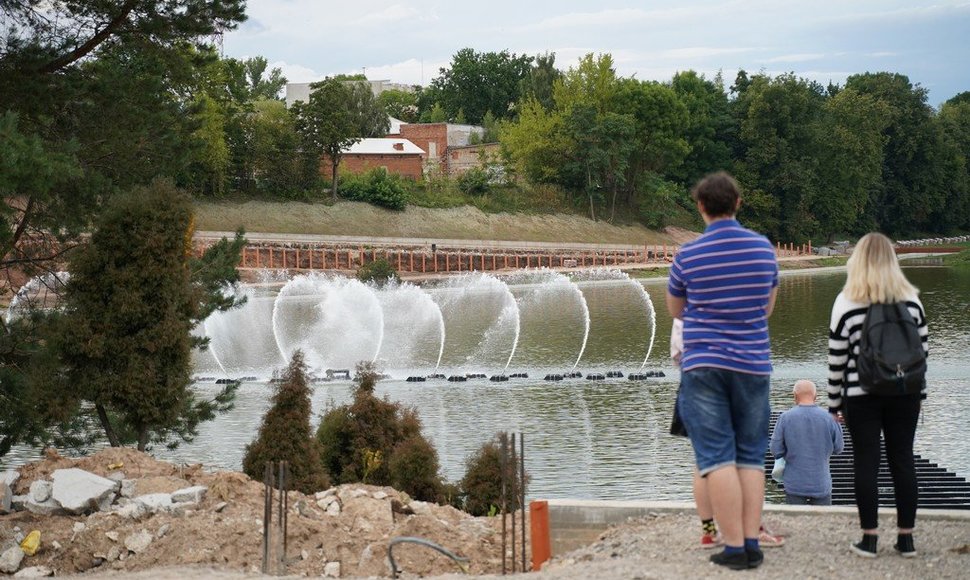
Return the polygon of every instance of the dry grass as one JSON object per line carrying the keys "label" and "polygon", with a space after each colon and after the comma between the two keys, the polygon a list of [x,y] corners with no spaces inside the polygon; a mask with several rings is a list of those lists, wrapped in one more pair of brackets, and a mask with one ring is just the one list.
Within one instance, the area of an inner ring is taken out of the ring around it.
{"label": "dry grass", "polygon": [[334,205],[318,203],[248,201],[244,202],[221,202],[197,201],[196,228],[201,231],[232,231],[241,226],[248,232],[328,235],[497,240],[516,241],[569,242],[618,244],[655,244],[672,243],[669,236],[638,226],[615,226],[602,221],[593,221],[583,217],[563,214],[541,215],[497,213],[489,214],[470,206],[436,209],[409,206],[403,211],[392,211],[357,202],[340,202]]}

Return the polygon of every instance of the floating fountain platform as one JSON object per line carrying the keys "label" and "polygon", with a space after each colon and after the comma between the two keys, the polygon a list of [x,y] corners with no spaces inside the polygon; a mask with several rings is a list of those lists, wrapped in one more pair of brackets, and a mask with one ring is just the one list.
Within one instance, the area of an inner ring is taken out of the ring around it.
{"label": "floating fountain platform", "polygon": [[450,382],[465,382],[469,379],[465,376],[463,375],[451,375],[453,376],[449,376],[447,380]]}
{"label": "floating fountain platform", "polygon": [[588,380],[603,380],[607,377],[604,374],[600,373],[588,373],[585,378]]}
{"label": "floating fountain platform", "polygon": [[520,372],[522,373],[511,373],[508,378],[527,378],[529,377],[528,373]]}
{"label": "floating fountain platform", "polygon": [[502,374],[500,375],[495,375],[491,376],[489,380],[493,382],[506,382],[510,379],[507,375]]}
{"label": "floating fountain platform", "polygon": [[648,378],[661,378],[666,376],[662,369],[657,371],[649,371],[642,373],[630,373],[627,378],[632,381],[640,380],[644,380]]}
{"label": "floating fountain platform", "polygon": [[428,379],[447,379],[446,375],[439,373],[434,373],[427,376]]}
{"label": "floating fountain platform", "polygon": [[622,378],[624,375],[622,371],[609,371],[605,374],[607,378]]}
{"label": "floating fountain platform", "polygon": [[406,382],[425,382],[426,378],[422,376],[411,376],[407,377]]}
{"label": "floating fountain platform", "polygon": [[544,380],[549,381],[562,381],[564,377],[563,376],[562,374],[558,374],[552,373],[554,374],[549,374],[545,375]]}

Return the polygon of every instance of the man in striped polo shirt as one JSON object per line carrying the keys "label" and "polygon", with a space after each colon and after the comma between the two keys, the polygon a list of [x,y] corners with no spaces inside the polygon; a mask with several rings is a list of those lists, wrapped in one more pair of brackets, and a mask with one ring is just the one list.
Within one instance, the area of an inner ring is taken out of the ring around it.
{"label": "man in striped polo shirt", "polygon": [[770,347],[767,320],[772,311],[777,293],[778,269],[774,248],[766,238],[741,226],[734,217],[741,203],[739,186],[728,173],[718,172],[703,178],[691,193],[707,226],[702,236],[682,246],[671,267],[666,304],[671,316],[682,319],[684,326],[684,350],[681,363],[682,375],[678,405],[692,443],[699,472],[706,479],[715,515],[725,543],[724,551],[711,557],[714,563],[734,569],[755,568],[764,561],[758,542],[764,493],[764,459],[769,439],[769,416]]}

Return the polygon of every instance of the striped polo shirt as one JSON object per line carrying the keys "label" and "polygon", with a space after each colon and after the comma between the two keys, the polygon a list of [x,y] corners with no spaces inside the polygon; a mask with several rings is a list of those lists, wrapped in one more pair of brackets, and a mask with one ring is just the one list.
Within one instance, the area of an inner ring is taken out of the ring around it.
{"label": "striped polo shirt", "polygon": [[711,223],[700,237],[682,246],[672,264],[668,286],[669,294],[687,300],[682,316],[684,324],[684,351],[681,370],[688,371],[699,368],[719,368],[749,374],[766,375],[771,373],[770,346],[766,309],[772,289],[778,285],[778,269],[775,250],[765,237],[743,227],[734,219],[723,219]]}

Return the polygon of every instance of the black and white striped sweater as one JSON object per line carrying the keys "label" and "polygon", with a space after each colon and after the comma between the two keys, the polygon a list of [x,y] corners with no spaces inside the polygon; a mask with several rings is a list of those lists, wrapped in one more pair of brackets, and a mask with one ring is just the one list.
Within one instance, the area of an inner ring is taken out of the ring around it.
{"label": "black and white striped sweater", "polygon": [[[866,394],[860,386],[856,366],[864,321],[869,304],[851,301],[840,292],[833,305],[830,322],[829,346],[828,410],[834,413],[842,410],[843,387],[847,397],[860,396]],[[909,311],[917,322],[924,351],[928,352],[928,332],[924,309],[918,297],[913,296],[906,301]],[[925,385],[921,397],[926,398]]]}

